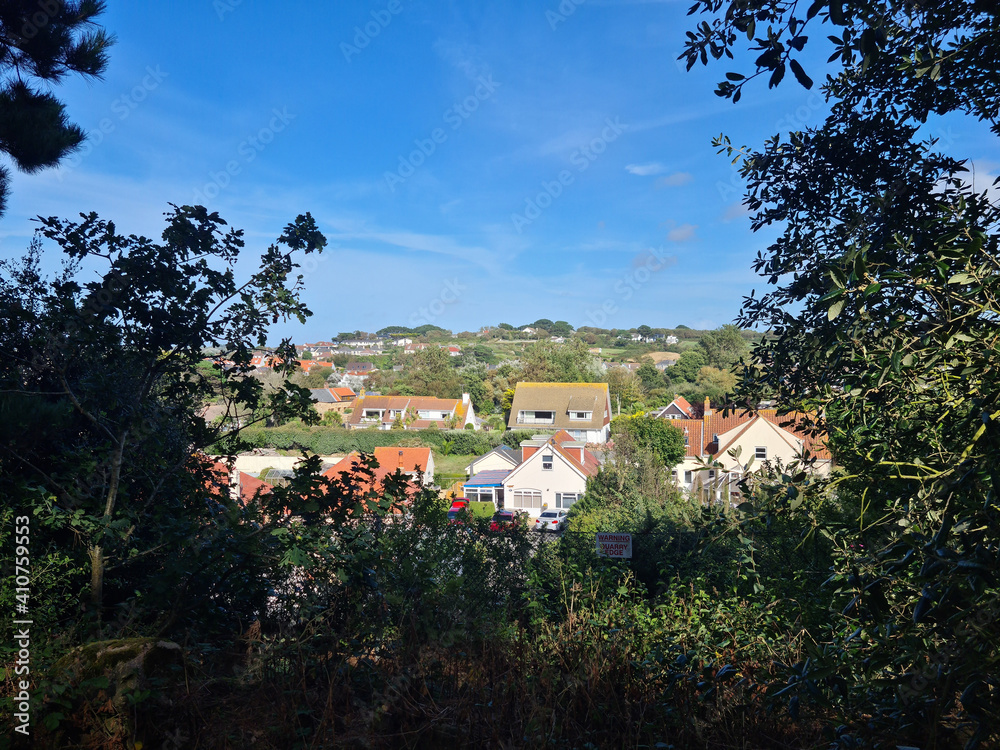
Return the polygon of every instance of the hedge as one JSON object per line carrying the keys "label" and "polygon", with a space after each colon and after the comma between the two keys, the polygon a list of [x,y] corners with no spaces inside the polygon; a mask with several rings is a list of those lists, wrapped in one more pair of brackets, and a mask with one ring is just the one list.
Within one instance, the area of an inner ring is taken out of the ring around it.
{"label": "hedge", "polygon": [[355,450],[370,453],[377,447],[400,445],[414,447],[428,447],[440,451],[444,448],[445,441],[450,441],[450,453],[460,455],[483,455],[502,443],[514,448],[519,447],[521,441],[531,439],[532,433],[527,431],[490,432],[458,430],[427,430],[411,431],[349,430],[325,428],[263,428],[242,430],[241,436],[252,448],[267,448],[288,450],[305,449],[320,455],[345,454]]}

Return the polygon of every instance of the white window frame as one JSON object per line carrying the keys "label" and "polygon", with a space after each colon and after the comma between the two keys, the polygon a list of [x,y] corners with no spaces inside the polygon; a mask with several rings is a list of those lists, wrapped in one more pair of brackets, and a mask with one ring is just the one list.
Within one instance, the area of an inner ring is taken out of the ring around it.
{"label": "white window frame", "polygon": [[767,446],[755,446],[755,459],[760,460],[767,460]]}
{"label": "white window frame", "polygon": [[542,466],[542,470],[547,471],[553,470],[553,454],[543,454],[541,460]]}
{"label": "white window frame", "polygon": [[570,421],[591,421],[593,417],[593,412],[581,411],[570,411],[569,414]]}
{"label": "white window frame", "polygon": [[582,497],[582,493],[556,493],[555,508],[558,509],[568,510],[575,503],[579,501]]}
{"label": "white window frame", "polygon": [[520,489],[513,492],[511,498],[511,505],[514,507],[540,510],[542,505],[542,493],[540,490],[528,489]]}

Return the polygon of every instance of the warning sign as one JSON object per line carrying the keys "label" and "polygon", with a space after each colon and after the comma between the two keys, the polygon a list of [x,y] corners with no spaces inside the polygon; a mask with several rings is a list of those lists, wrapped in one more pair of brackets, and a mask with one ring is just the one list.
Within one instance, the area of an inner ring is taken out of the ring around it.
{"label": "warning sign", "polygon": [[618,558],[632,558],[632,535],[627,533],[597,533],[596,537],[597,553],[602,556]]}

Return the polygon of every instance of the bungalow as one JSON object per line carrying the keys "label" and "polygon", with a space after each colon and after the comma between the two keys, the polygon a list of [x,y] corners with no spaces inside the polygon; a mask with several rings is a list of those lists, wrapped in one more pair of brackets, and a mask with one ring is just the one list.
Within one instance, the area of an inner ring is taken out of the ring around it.
{"label": "bungalow", "polygon": [[568,509],[584,495],[588,478],[598,474],[599,463],[596,457],[586,449],[585,443],[574,440],[565,430],[550,436],[540,435],[521,443],[523,461],[504,477],[502,501],[504,508],[523,511],[536,518],[544,509]]}
{"label": "bungalow", "polygon": [[508,429],[533,429],[549,427],[555,430],[564,429],[575,439],[590,443],[606,443],[609,435],[611,416],[611,407],[608,383],[528,383],[522,382],[517,384],[508,422]]}
{"label": "bungalow", "polygon": [[[434,462],[431,448],[408,448],[392,446],[389,447],[376,447],[373,454],[379,465],[375,472],[375,481],[378,485],[388,476],[398,471],[414,480],[418,479],[418,472],[423,472],[423,486],[433,485],[434,473]],[[353,452],[322,473],[328,479],[337,479],[343,472],[354,477],[355,471],[355,464],[360,457],[359,453]]]}
{"label": "bungalow", "polygon": [[353,405],[353,411],[345,426],[352,429],[375,428],[387,431],[397,424],[408,430],[418,430],[430,427],[464,429],[465,425],[472,424],[476,430],[475,413],[468,393],[460,399],[443,399],[431,397],[397,396],[360,396]]}
{"label": "bungalow", "polygon": [[343,414],[352,407],[356,395],[351,388],[330,388],[310,389],[310,393],[318,413],[322,415],[329,411],[337,411]]}

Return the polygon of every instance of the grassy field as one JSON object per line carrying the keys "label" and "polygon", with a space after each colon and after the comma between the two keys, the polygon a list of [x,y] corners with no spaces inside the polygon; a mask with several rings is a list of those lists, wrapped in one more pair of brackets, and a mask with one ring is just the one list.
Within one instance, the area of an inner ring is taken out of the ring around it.
{"label": "grassy field", "polygon": [[438,451],[434,450],[433,455],[435,473],[439,474],[456,475],[460,475],[465,476],[465,467],[477,456],[471,455],[443,455]]}

